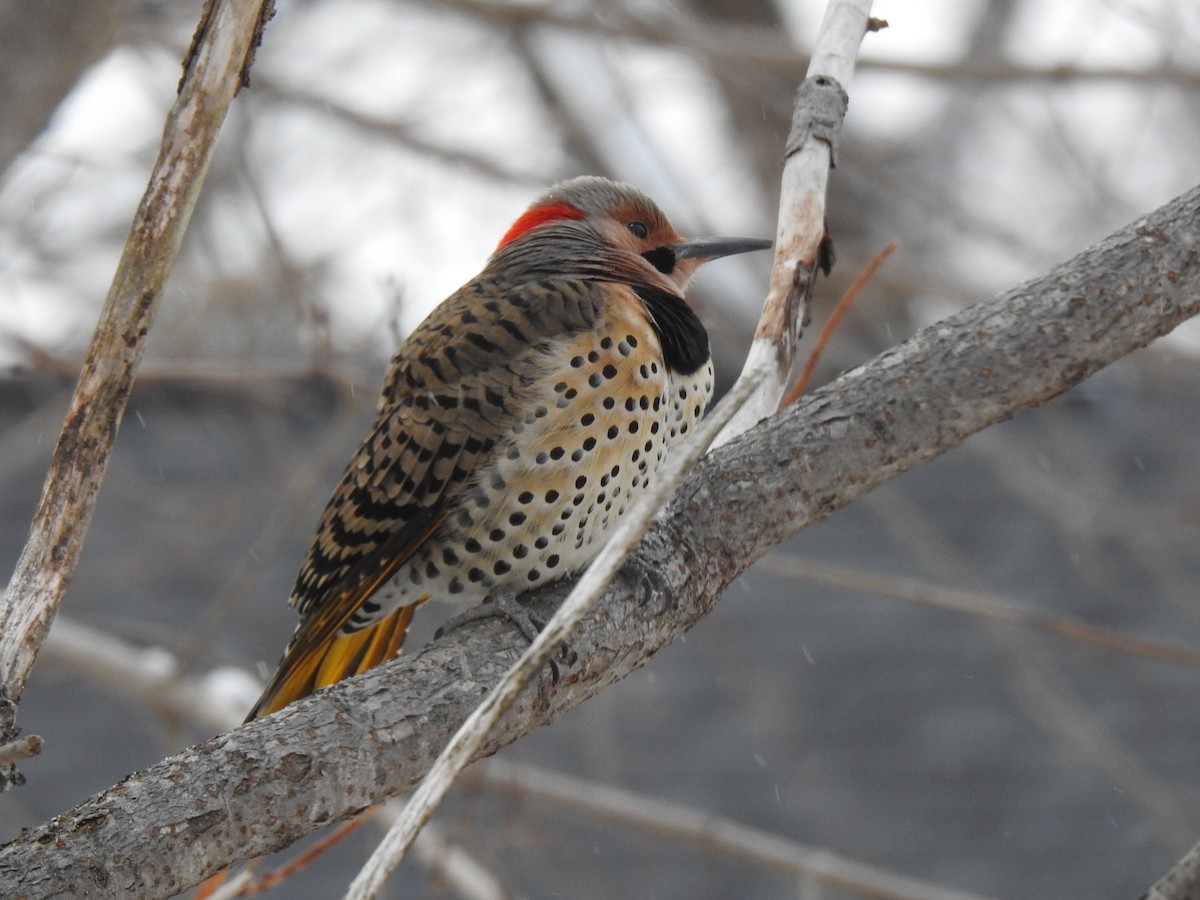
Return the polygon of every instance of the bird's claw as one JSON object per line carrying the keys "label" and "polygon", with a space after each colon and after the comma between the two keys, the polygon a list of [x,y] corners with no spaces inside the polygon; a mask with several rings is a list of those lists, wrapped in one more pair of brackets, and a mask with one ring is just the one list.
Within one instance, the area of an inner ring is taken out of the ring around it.
{"label": "bird's claw", "polygon": [[638,599],[640,605],[644,606],[660,595],[663,599],[663,605],[658,614],[663,614],[675,609],[676,599],[668,578],[659,570],[649,565],[636,556],[630,556],[625,562],[618,577],[626,583]]}
{"label": "bird's claw", "polygon": [[[438,639],[451,631],[470,623],[493,618],[500,618],[512,623],[531,644],[547,623],[509,594],[488,595],[482,603],[450,619],[437,629],[433,638]],[[569,644],[563,644],[557,655],[568,665],[574,665],[579,657]],[[561,673],[557,660],[553,657],[549,661],[552,684],[557,685],[561,679]]]}

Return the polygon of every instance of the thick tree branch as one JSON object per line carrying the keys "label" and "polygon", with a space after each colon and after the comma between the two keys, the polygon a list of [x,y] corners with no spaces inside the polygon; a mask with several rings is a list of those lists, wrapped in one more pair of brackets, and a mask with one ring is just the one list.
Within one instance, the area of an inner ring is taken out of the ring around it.
{"label": "thick tree branch", "polygon": [[[46,479],[27,541],[0,608],[0,744],[16,735],[16,707],[37,654],[73,575],[114,441],[163,288],[182,241],[228,107],[242,83],[272,0],[209,0],[187,59],[178,97],[167,118],[160,152],[138,209],[84,364]],[[15,773],[5,776],[10,783],[17,780]]]}
{"label": "thick tree branch", "polygon": [[[579,659],[554,687],[546,676],[516,701],[483,751],[490,754],[628,674],[706,615],[725,585],[774,545],[898,474],[953,447],[975,432],[1058,395],[1107,364],[1151,342],[1200,310],[1200,189],[1196,189],[1025,285],[940,322],[770,419],[701,462],[641,547],[641,559],[665,574],[676,595],[669,611],[639,602],[637,592],[614,586],[572,640]],[[444,743],[523,649],[524,639],[498,622],[455,631],[427,648],[294,704],[287,709],[171,757],[0,848],[0,896],[169,896],[238,859],[284,847],[303,835],[400,792],[421,778]],[[552,585],[531,599],[544,613],[567,590]]]}
{"label": "thick tree branch", "polygon": [[1141,900],[1191,900],[1200,894],[1200,844],[1196,844],[1171,869],[1144,894]]}

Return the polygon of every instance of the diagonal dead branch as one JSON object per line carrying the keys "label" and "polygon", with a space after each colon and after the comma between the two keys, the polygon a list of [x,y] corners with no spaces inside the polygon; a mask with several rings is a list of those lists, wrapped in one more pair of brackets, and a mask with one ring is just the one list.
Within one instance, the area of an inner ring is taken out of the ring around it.
{"label": "diagonal dead branch", "polygon": [[913,879],[896,872],[838,855],[823,847],[806,845],[782,835],[752,827],[705,810],[674,803],[550,770],[494,760],[473,768],[463,781],[488,790],[571,810],[585,817],[606,821],[622,827],[689,842],[709,854],[723,854],[816,883],[875,900],[984,900],[988,898]]}
{"label": "diagonal dead branch", "polygon": [[1143,640],[1109,629],[1096,626],[1073,616],[1060,615],[1029,607],[983,591],[955,589],[925,580],[872,573],[864,569],[793,555],[771,556],[761,562],[761,566],[791,579],[804,579],[850,591],[895,599],[976,617],[1018,625],[1101,650],[1200,669],[1200,652],[1182,645]]}
{"label": "diagonal dead branch", "polygon": [[834,306],[823,325],[798,377],[779,403],[780,408],[791,405],[806,391],[814,371],[825,349],[840,325],[842,318],[881,265],[888,259],[898,246],[897,242],[893,241],[871,259],[865,268],[859,273]]}
{"label": "diagonal dead branch", "polygon": [[16,709],[30,671],[75,570],[103,476],[164,285],[176,257],[207,170],[225,114],[245,76],[248,59],[271,2],[209,1],[187,59],[178,97],[167,118],[160,152],[134,219],[54,453],[28,538],[0,610],[0,743],[16,737]]}

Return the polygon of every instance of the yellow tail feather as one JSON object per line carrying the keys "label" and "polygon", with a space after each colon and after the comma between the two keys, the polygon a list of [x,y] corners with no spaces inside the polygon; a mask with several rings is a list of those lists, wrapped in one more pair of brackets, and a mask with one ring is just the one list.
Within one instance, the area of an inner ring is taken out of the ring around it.
{"label": "yellow tail feather", "polygon": [[328,640],[316,646],[294,646],[289,648],[271,682],[245,721],[272,713],[316,690],[363,672],[396,656],[402,646],[417,604],[402,606],[379,622],[348,635],[336,633]]}

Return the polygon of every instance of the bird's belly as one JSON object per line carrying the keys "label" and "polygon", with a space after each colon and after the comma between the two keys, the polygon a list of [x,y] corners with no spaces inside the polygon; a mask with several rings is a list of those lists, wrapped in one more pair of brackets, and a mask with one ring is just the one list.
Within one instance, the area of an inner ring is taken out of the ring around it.
{"label": "bird's belly", "polygon": [[682,440],[702,414],[712,392],[712,363],[684,378],[668,372],[658,353],[643,353],[642,346],[655,338],[622,331],[590,343],[549,369],[522,405],[524,415],[516,420],[488,463],[482,466],[440,529],[386,589],[384,607],[393,607],[426,596],[476,601],[493,592],[515,593],[582,569],[594,558],[615,526],[657,474],[672,445]]}

